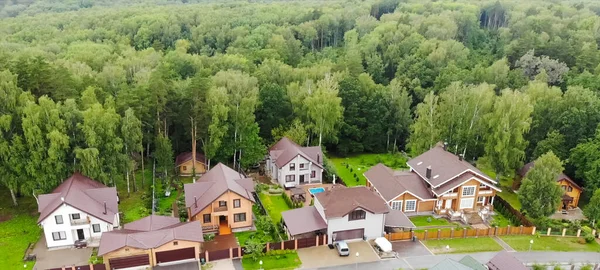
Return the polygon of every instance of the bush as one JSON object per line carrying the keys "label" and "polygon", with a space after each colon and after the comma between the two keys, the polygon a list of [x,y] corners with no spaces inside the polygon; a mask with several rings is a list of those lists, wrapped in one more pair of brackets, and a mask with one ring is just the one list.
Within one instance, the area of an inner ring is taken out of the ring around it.
{"label": "bush", "polygon": [[256,193],[260,193],[265,190],[269,189],[270,186],[266,184],[265,184],[260,183],[256,185],[255,188]]}
{"label": "bush", "polygon": [[293,209],[298,208],[300,208],[304,205],[303,204],[302,202],[296,202],[292,201],[292,199],[286,194],[288,193],[283,192],[281,195],[281,196],[284,200],[288,206],[289,208]]}
{"label": "bush", "polygon": [[216,234],[206,234],[203,237],[205,242],[206,241],[210,241],[214,239],[215,235]]}
{"label": "bush", "polygon": [[584,239],[586,243],[591,243],[595,241],[595,236],[590,233],[585,233],[583,237],[583,239]]}
{"label": "bush", "polygon": [[579,269],[582,270],[593,270],[593,266],[591,265],[586,265],[584,266],[583,266]]}
{"label": "bush", "polygon": [[532,267],[533,270],[546,270],[547,268],[546,266],[542,265],[534,264]]}
{"label": "bush", "polygon": [[260,242],[255,239],[249,239],[246,243],[245,249],[245,253],[249,256],[248,257],[255,261],[260,257],[264,255],[263,250],[265,246],[264,244]]}

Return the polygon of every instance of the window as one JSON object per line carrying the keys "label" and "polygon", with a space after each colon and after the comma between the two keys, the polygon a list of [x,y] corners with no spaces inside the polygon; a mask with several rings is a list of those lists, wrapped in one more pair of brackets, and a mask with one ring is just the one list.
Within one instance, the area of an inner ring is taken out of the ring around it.
{"label": "window", "polygon": [[475,186],[464,186],[462,189],[462,196],[474,196],[475,194]]}
{"label": "window", "polygon": [[570,185],[568,188],[568,192],[572,192],[573,190],[573,189]]}
{"label": "window", "polygon": [[187,166],[182,166],[182,170],[185,171],[187,171]]}
{"label": "window", "polygon": [[52,235],[54,241],[62,240],[66,240],[66,233],[65,231],[62,231],[58,232],[53,232]]}
{"label": "window", "polygon": [[286,175],[285,180],[285,182],[295,182],[295,175]]}
{"label": "window", "polygon": [[392,201],[392,209],[395,210],[400,210],[401,212],[402,208],[402,205],[403,201]]}
{"label": "window", "polygon": [[438,200],[437,203],[437,208],[441,208],[443,203],[443,200]]}
{"label": "window", "polygon": [[81,219],[80,218],[80,214],[78,213],[74,214],[71,215],[71,216],[73,220]]}
{"label": "window", "polygon": [[462,198],[460,202],[460,209],[471,209],[473,208],[474,198]]}
{"label": "window", "polygon": [[178,244],[178,241],[174,241],[173,244],[175,246],[179,245]]}
{"label": "window", "polygon": [[99,233],[101,231],[100,226],[100,224],[93,224],[92,226],[94,234],[95,233]]}
{"label": "window", "polygon": [[409,212],[416,211],[416,200],[406,200],[405,211]]}
{"label": "window", "polygon": [[362,210],[355,210],[351,212],[349,216],[349,221],[358,220],[362,220],[366,218],[366,212]]}
{"label": "window", "polygon": [[566,190],[567,188],[567,186],[565,185],[563,185],[561,186],[563,190]]}
{"label": "window", "polygon": [[210,223],[211,221],[211,215],[209,214],[204,214],[203,217],[203,223]]}
{"label": "window", "polygon": [[305,164],[304,163],[300,163],[299,166],[300,169],[304,169],[305,168]]}
{"label": "window", "polygon": [[478,197],[477,199],[477,203],[481,204],[485,204],[485,197]]}
{"label": "window", "polygon": [[63,216],[61,215],[56,215],[55,218],[56,224],[61,224],[65,223],[63,221]]}
{"label": "window", "polygon": [[223,207],[227,206],[227,202],[225,201],[219,201],[219,207]]}
{"label": "window", "polygon": [[311,178],[315,178],[316,176],[316,171],[312,170],[314,171],[311,171]]}
{"label": "window", "polygon": [[290,163],[289,167],[290,169],[290,171],[295,171],[295,163]]}
{"label": "window", "polygon": [[239,208],[241,207],[241,203],[240,199],[234,199],[233,202],[233,207],[235,208]]}
{"label": "window", "polygon": [[484,183],[480,183],[479,188],[482,189],[483,187],[483,189],[487,187]]}
{"label": "window", "polygon": [[237,213],[239,214],[234,214],[234,222],[245,222],[246,220],[246,213]]}

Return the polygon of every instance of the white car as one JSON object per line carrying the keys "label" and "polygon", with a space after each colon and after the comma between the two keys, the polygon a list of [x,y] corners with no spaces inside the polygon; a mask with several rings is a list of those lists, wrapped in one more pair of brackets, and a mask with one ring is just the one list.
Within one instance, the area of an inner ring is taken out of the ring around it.
{"label": "white car", "polygon": [[341,256],[349,256],[350,253],[349,248],[346,242],[344,241],[336,241],[334,245],[340,257]]}

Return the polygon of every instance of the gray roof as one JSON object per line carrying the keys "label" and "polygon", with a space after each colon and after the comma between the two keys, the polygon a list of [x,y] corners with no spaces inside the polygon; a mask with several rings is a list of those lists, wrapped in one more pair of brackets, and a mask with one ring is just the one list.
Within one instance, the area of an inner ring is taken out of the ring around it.
{"label": "gray roof", "polygon": [[51,214],[64,203],[79,210],[106,222],[112,224],[118,212],[118,198],[116,188],[112,187],[107,187],[101,183],[93,180],[77,172],[62,183],[49,194],[44,194],[39,196],[38,210],[40,213],[38,220],[38,224]]}
{"label": "gray roof", "polygon": [[[192,160],[193,156],[193,153],[191,152],[186,152],[179,154],[176,158],[175,165],[177,167],[186,162]],[[196,152],[196,161],[202,163],[206,164],[206,160],[205,156],[201,153]]]}
{"label": "gray roof", "polygon": [[168,216],[151,215],[141,219],[128,223],[124,225],[124,229],[130,230],[143,231],[152,231],[157,230],[171,226],[180,223],[179,219],[174,217]]}
{"label": "gray roof", "polygon": [[472,269],[477,270],[487,270],[487,269],[483,264],[476,260],[472,257],[468,255],[464,257],[459,261],[460,263],[469,267]]}
{"label": "gray roof", "polygon": [[[98,251],[98,257],[124,247],[129,247],[141,249],[147,249],[159,247],[174,240],[190,241],[195,242],[202,242],[204,241],[202,229],[200,221],[192,221],[194,222],[179,223],[166,227],[150,231],[140,231],[127,229],[117,230],[102,233],[100,244]],[[128,223],[124,226],[127,227]]]}
{"label": "gray roof", "polygon": [[[408,161],[407,164],[425,180],[429,182],[434,188],[439,186],[448,181],[460,175],[469,170],[485,179],[494,183],[495,181],[465,160],[460,160],[459,157],[450,152],[446,151],[441,144],[437,144],[436,146],[422,154]],[[431,169],[431,177],[426,180],[426,171],[429,166]]]}
{"label": "gray roof", "polygon": [[254,183],[252,178],[248,178],[225,165],[221,163],[219,163],[202,176],[196,183],[186,184],[184,186],[186,207],[190,207],[191,215],[195,215],[209,205],[228,190],[234,192],[247,199],[253,202],[255,201],[252,192],[254,192]]}
{"label": "gray roof", "polygon": [[412,228],[416,228],[416,226],[410,220],[402,211],[398,210],[391,210],[386,214],[385,221],[385,226],[392,227]]}
{"label": "gray roof", "polygon": [[284,137],[269,149],[269,154],[272,161],[273,159],[278,168],[280,168],[284,166],[292,160],[296,156],[300,155],[307,159],[317,166],[322,167],[323,161],[323,154],[319,146],[306,147],[302,147],[297,144],[288,138]]}
{"label": "gray roof", "polygon": [[380,163],[364,173],[365,177],[369,180],[385,200],[389,201],[406,192],[408,192],[424,200],[434,199],[433,194],[427,189],[426,184],[416,173],[405,171],[395,171],[388,167]]}
{"label": "gray roof", "polygon": [[351,187],[333,187],[324,192],[316,194],[315,197],[324,208],[325,219],[343,217],[355,209],[360,208],[375,214],[381,214],[389,212],[389,207],[383,199],[373,191],[368,188],[363,186]]}
{"label": "gray roof", "polygon": [[527,270],[528,268],[524,266],[522,262],[517,259],[511,254],[505,251],[502,251],[495,256],[486,264],[490,270]]}
{"label": "gray roof", "polygon": [[433,267],[429,268],[431,270],[473,270],[472,268],[462,264],[458,262],[448,258],[447,258],[442,261]]}
{"label": "gray roof", "polygon": [[291,235],[296,235],[326,229],[327,225],[319,213],[315,206],[309,206],[286,211],[282,212],[281,214],[284,221],[288,230]]}

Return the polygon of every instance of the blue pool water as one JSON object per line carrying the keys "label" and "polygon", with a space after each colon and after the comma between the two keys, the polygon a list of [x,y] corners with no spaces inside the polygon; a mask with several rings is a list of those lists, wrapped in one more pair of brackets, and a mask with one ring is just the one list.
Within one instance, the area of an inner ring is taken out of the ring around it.
{"label": "blue pool water", "polygon": [[310,188],[309,191],[311,195],[314,195],[318,193],[324,192],[326,190],[322,187],[317,187],[319,188]]}

